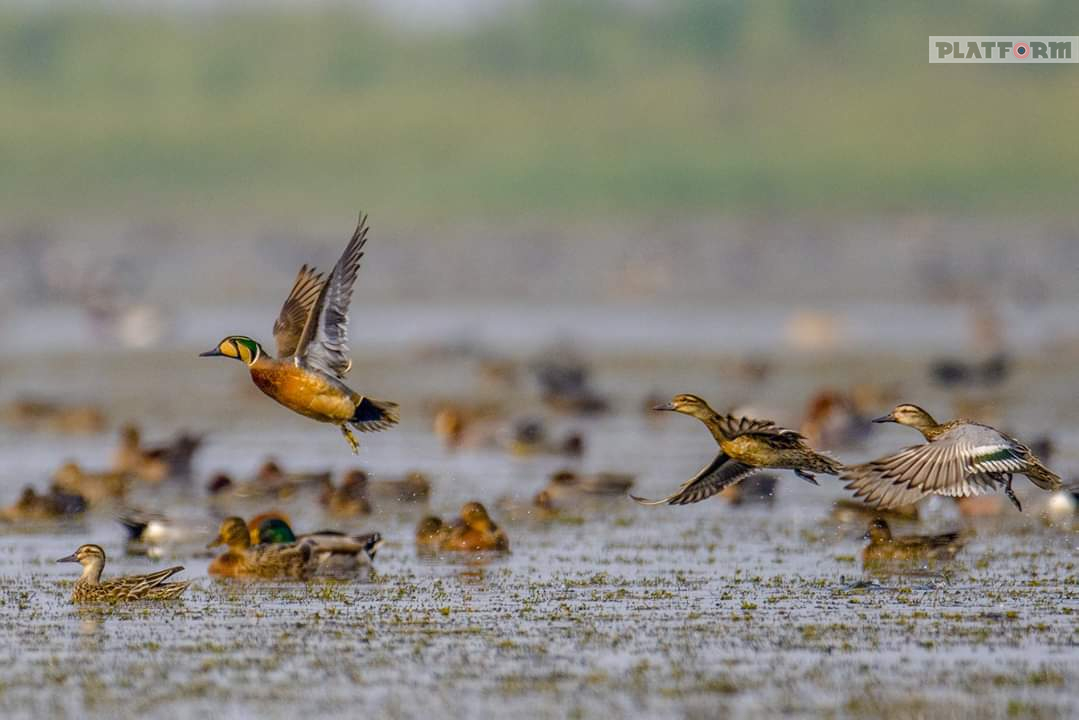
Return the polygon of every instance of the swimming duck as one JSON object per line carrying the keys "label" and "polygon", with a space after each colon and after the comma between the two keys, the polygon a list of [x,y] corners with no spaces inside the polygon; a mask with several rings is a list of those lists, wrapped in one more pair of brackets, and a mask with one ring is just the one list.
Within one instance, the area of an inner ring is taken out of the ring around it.
{"label": "swimming duck", "polygon": [[205,528],[184,524],[157,513],[151,513],[130,509],[117,516],[117,520],[125,529],[128,535],[126,549],[129,554],[145,554],[155,557],[162,555],[162,547],[190,542],[204,542],[208,532]]}
{"label": "swimming duck", "polygon": [[417,543],[421,546],[431,547],[437,545],[439,550],[472,552],[487,551],[509,551],[508,537],[503,529],[497,526],[490,517],[486,509],[481,503],[472,501],[462,507],[460,518],[447,525],[438,518],[432,517],[424,518],[417,529]]}
{"label": "swimming duck", "polygon": [[720,491],[719,496],[733,506],[740,506],[745,504],[770,503],[774,501],[778,478],[774,473],[761,473],[752,474],[736,484],[727,486]]}
{"label": "swimming duck", "polygon": [[584,440],[580,433],[570,432],[560,440],[553,440],[549,438],[547,428],[541,419],[534,418],[526,418],[516,421],[512,426],[510,436],[505,444],[508,450],[514,455],[525,456],[544,453],[549,454],[563,455],[571,457],[580,457],[584,452]]}
{"label": "swimming duck", "polygon": [[435,549],[439,547],[448,534],[449,528],[438,516],[426,516],[420,522],[417,527],[415,535],[417,546],[421,548],[431,549]]}
{"label": "swimming duck", "polygon": [[129,473],[140,479],[153,483],[168,479],[178,479],[185,480],[190,478],[192,457],[203,441],[200,437],[183,433],[167,445],[144,447],[141,441],[141,432],[136,425],[129,423],[121,428],[119,444],[113,455],[113,470],[122,473]]}
{"label": "swimming duck", "polygon": [[90,602],[116,602],[146,600],[164,600],[176,598],[188,588],[190,582],[163,582],[184,569],[181,565],[148,574],[113,578],[102,582],[100,577],[106,561],[104,550],[98,545],[86,544],[81,546],[72,554],[56,562],[79,562],[83,568],[82,574],[75,584],[71,599],[73,603]]}
{"label": "swimming duck", "polygon": [[228,517],[222,523],[217,538],[209,544],[210,548],[224,544],[228,549],[209,564],[208,573],[213,576],[270,579],[308,579],[316,569],[310,544],[303,543],[258,545],[252,546],[250,532],[242,517]]}
{"label": "swimming duck", "polygon": [[290,522],[289,516],[285,513],[276,509],[272,509],[260,513],[254,516],[246,522],[250,537],[250,545],[257,545],[263,542],[260,536],[260,528],[263,523],[272,520],[283,523],[287,526]]}
{"label": "swimming duck", "polygon": [[320,502],[327,511],[334,515],[341,517],[351,517],[370,514],[373,506],[368,498],[368,476],[363,470],[353,469],[346,473],[340,486],[326,488],[320,498]]}
{"label": "swimming duck", "polygon": [[863,562],[869,563],[885,561],[938,560],[951,560],[966,543],[967,538],[959,533],[950,533],[928,536],[909,536],[893,537],[887,521],[882,518],[876,518],[870,524],[865,537],[869,542],[862,552]]}
{"label": "swimming duck", "polygon": [[77,463],[69,461],[60,467],[52,477],[52,486],[62,492],[81,495],[92,505],[124,498],[130,483],[131,478],[127,473],[107,472],[86,472]]}
{"label": "swimming duck", "polygon": [[817,485],[813,472],[838,475],[843,466],[838,461],[813,450],[802,435],[794,431],[781,428],[771,421],[717,414],[703,399],[691,394],[679,394],[668,403],[655,407],[656,411],[674,411],[695,417],[708,427],[721,449],[712,462],[687,481],[673,494],[658,500],[650,500],[630,495],[639,503],[649,505],[681,505],[699,502],[765,468],[790,469],[803,479]]}
{"label": "swimming duck", "polygon": [[576,358],[569,352],[559,350],[551,354],[556,357],[547,357],[534,362],[531,367],[540,389],[541,399],[549,407],[557,411],[575,414],[595,415],[609,411],[609,401],[592,387],[590,381],[591,369],[585,362]]}
{"label": "swimming duck", "polygon": [[15,400],[3,410],[2,416],[5,423],[17,429],[34,432],[52,432],[68,434],[96,434],[105,430],[106,422],[105,414],[97,407],[90,405],[68,405],[60,402],[39,398],[20,398]]}
{"label": "swimming duck", "polygon": [[555,501],[585,496],[598,497],[623,497],[636,481],[632,475],[609,472],[600,472],[592,474],[580,474],[564,468],[552,474],[547,485],[544,489]]}
{"label": "swimming duck", "polygon": [[278,518],[269,518],[260,523],[258,531],[260,544],[293,544],[298,542],[309,545],[317,565],[317,573],[321,575],[334,575],[347,574],[364,567],[371,567],[376,554],[382,543],[381,536],[378,532],[352,536],[336,531],[325,530],[296,536],[286,521]]}
{"label": "swimming duck", "polygon": [[252,480],[245,486],[247,491],[254,495],[276,494],[280,497],[286,497],[300,490],[311,489],[322,491],[332,486],[330,471],[285,472],[275,459],[269,459],[260,466]]}
{"label": "swimming duck", "polygon": [[497,446],[498,432],[502,422],[503,412],[501,407],[488,403],[469,403],[451,400],[443,400],[430,404],[433,418],[433,430],[448,450],[467,449]]}
{"label": "swimming duck", "polygon": [[18,500],[12,505],[0,510],[0,520],[15,522],[47,521],[77,516],[87,510],[87,502],[81,495],[63,491],[54,487],[46,493],[38,494],[32,486],[25,486]]}
{"label": "swimming duck", "polygon": [[869,417],[864,416],[859,412],[852,395],[838,391],[828,389],[817,392],[810,400],[800,431],[812,445],[830,448],[848,447],[863,442],[871,432],[872,427]]}
{"label": "swimming duck", "polygon": [[357,228],[327,280],[313,268],[302,267],[273,328],[279,357],[275,360],[254,339],[244,336],[229,336],[201,356],[222,356],[240,360],[248,366],[252,380],[260,390],[283,406],[314,420],[337,425],[354,453],[358,453],[359,445],[349,427],[364,432],[385,430],[398,422],[398,405],[392,402],[375,400],[349,389],[343,381],[351,367],[347,327],[349,306],[368,231],[366,216],[361,215]]}
{"label": "swimming duck", "polygon": [[381,501],[408,503],[426,501],[431,494],[431,483],[426,474],[415,470],[407,472],[401,479],[386,479],[370,481],[368,488],[371,494]]}
{"label": "swimming duck", "polygon": [[976,362],[947,358],[934,361],[930,367],[930,376],[937,383],[946,387],[965,385],[992,387],[1000,384],[1009,378],[1011,367],[1011,360],[1005,352],[997,352],[982,360]]}
{"label": "swimming duck", "polygon": [[989,426],[961,419],[939,424],[923,409],[913,404],[900,404],[890,413],[873,421],[879,423],[893,422],[915,428],[926,438],[927,444],[909,447],[895,454],[868,463],[847,467],[841,477],[855,496],[879,507],[889,507],[910,504],[932,494],[959,497],[987,494],[1002,485],[1007,496],[1020,512],[1021,504],[1012,490],[1013,474],[1023,474],[1041,489],[1055,491],[1061,487],[1061,479],[1042,464],[1024,444]]}
{"label": "swimming duck", "polygon": [[903,505],[887,509],[875,507],[859,501],[843,498],[835,501],[832,506],[831,517],[834,521],[842,523],[862,523],[880,517],[889,520],[907,522],[916,522],[919,518],[918,506],[914,504]]}

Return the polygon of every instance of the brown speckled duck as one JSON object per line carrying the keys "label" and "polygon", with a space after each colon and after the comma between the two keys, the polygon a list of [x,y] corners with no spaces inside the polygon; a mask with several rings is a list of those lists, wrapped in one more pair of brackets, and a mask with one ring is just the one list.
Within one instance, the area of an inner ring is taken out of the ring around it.
{"label": "brown speckled duck", "polygon": [[873,420],[878,423],[892,422],[918,429],[927,440],[927,444],[908,447],[895,454],[867,463],[847,467],[841,476],[855,496],[880,507],[893,507],[912,503],[932,494],[959,497],[987,494],[1001,487],[1018,510],[1022,508],[1012,489],[1013,474],[1023,474],[1042,490],[1055,491],[1061,487],[1060,477],[1045,467],[1027,446],[989,426],[961,419],[939,424],[923,409],[913,404],[901,404],[887,415]]}
{"label": "brown speckled duck", "polygon": [[702,398],[689,394],[679,394],[665,405],[657,406],[655,410],[679,412],[696,418],[707,426],[721,449],[712,462],[683,484],[675,493],[656,501],[632,496],[637,502],[647,505],[682,505],[699,502],[765,468],[778,468],[791,469],[800,477],[817,485],[813,472],[838,475],[843,466],[838,461],[813,450],[800,433],[778,427],[773,421],[718,415]]}
{"label": "brown speckled duck", "polygon": [[79,562],[83,568],[82,574],[75,584],[71,600],[75,603],[92,602],[120,602],[144,600],[164,600],[176,598],[188,588],[189,582],[164,582],[170,577],[183,570],[182,565],[143,575],[118,577],[103,581],[100,576],[107,560],[104,551],[99,545],[87,544],[81,546],[71,555],[61,558],[57,562]]}
{"label": "brown speckled duck", "polygon": [[906,536],[894,537],[886,520],[877,517],[870,524],[865,537],[869,542],[862,552],[863,561],[867,563],[893,561],[952,560],[968,539],[960,533],[950,533],[928,536]]}

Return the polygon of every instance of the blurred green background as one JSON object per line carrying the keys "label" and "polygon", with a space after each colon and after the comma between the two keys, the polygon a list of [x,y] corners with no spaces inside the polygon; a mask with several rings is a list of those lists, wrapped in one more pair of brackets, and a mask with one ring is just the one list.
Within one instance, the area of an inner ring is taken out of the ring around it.
{"label": "blurred green background", "polygon": [[174,4],[165,12],[124,5],[14,5],[0,11],[0,211],[10,218],[46,214],[294,215],[361,206],[425,220],[545,214],[585,217],[783,210],[841,213],[939,212],[1073,215],[1079,164],[1074,122],[1079,106],[1079,66],[928,65],[927,48],[930,34],[1067,34],[1079,27],[1079,4],[1069,2],[889,4],[834,0],[753,3],[687,0],[655,3],[545,1],[488,5],[453,22],[405,22],[374,10],[340,6],[215,9]]}

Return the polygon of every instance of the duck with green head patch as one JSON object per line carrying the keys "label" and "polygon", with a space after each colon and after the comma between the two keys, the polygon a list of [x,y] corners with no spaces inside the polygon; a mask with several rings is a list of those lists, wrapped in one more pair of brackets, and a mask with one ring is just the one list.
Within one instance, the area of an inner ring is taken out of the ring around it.
{"label": "duck with green head patch", "polygon": [[631,495],[638,503],[648,505],[684,505],[702,501],[766,468],[789,469],[806,481],[817,484],[813,472],[838,475],[843,466],[838,461],[812,449],[801,434],[778,426],[772,421],[718,414],[700,397],[690,394],[678,394],[668,403],[655,407],[656,411],[672,411],[696,417],[709,429],[720,449],[713,461],[680,486],[675,493],[658,500],[649,500]]}
{"label": "duck with green head patch", "polygon": [[256,386],[271,398],[293,411],[315,420],[337,425],[355,454],[360,447],[349,427],[362,432],[381,431],[399,422],[397,403],[372,399],[350,389],[343,381],[351,367],[347,327],[350,301],[368,231],[366,216],[361,216],[355,232],[328,278],[304,264],[274,326],[274,336],[279,357],[273,359],[255,339],[237,335],[225,337],[215,348],[200,355],[229,357],[245,363]]}
{"label": "duck with green head patch", "polygon": [[868,463],[846,467],[841,477],[856,496],[877,507],[888,508],[910,504],[930,495],[962,497],[988,494],[1000,487],[1020,512],[1021,504],[1012,489],[1013,474],[1023,474],[1042,490],[1055,491],[1061,487],[1061,478],[1045,467],[1026,445],[990,426],[961,419],[938,424],[926,410],[911,404],[900,404],[890,413],[873,421],[877,423],[895,423],[916,428],[928,443],[906,448],[892,455]]}
{"label": "duck with green head patch", "polygon": [[361,568],[371,567],[376,554],[382,543],[381,535],[376,532],[363,535],[350,536],[338,531],[324,530],[297,536],[285,519],[272,517],[261,522],[258,528],[259,543],[268,545],[301,543],[309,546],[316,562],[318,574],[336,576],[349,574]]}
{"label": "duck with green head patch", "polygon": [[250,532],[246,523],[240,517],[229,517],[222,522],[217,538],[209,544],[210,548],[224,544],[228,549],[209,564],[208,572],[211,576],[268,579],[293,579],[306,580],[314,573],[316,566],[312,558],[311,545],[295,542],[252,545]]}

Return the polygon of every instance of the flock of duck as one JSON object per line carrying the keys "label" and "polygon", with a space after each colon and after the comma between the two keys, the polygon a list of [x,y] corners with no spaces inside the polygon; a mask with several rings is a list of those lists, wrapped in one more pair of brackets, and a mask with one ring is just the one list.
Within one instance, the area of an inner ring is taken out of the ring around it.
{"label": "flock of duck", "polygon": [[[918,405],[902,404],[871,422],[903,424],[920,432],[925,442],[863,464],[847,465],[811,445],[821,427],[803,433],[781,427],[771,420],[718,413],[697,395],[681,394],[651,409],[690,415],[708,427],[719,449],[713,459],[668,496],[655,500],[629,495],[643,505],[688,505],[721,493],[736,502],[755,481],[761,493],[770,496],[775,483],[767,471],[786,469],[813,485],[817,474],[838,476],[856,500],[837,505],[865,515],[869,522],[864,560],[948,559],[963,545],[966,535],[892,537],[887,515],[909,516],[913,505],[927,496],[975,497],[1001,489],[1018,510],[1023,510],[1011,486],[1015,475],[1025,475],[1037,488],[1056,493],[1063,485],[1026,444],[990,426],[962,419],[939,423]],[[400,420],[398,404],[361,394],[344,383],[351,368],[348,331],[349,306],[368,234],[366,216],[362,216],[342,255],[328,275],[303,265],[273,327],[276,358],[249,336],[228,335],[202,356],[231,358],[245,364],[256,387],[281,405],[312,420],[337,426],[354,454],[360,445],[353,431],[364,433],[388,430]],[[208,565],[211,576],[301,580],[321,576],[346,576],[370,567],[383,540],[378,533],[355,535],[332,531],[296,534],[283,513],[269,512],[247,520],[235,514],[224,519],[211,545],[226,548]],[[2,511],[6,519],[42,519],[76,514],[101,501],[122,499],[133,479],[156,484],[166,478],[191,475],[191,459],[202,439],[185,434],[165,447],[145,447],[136,426],[123,428],[112,471],[93,474],[70,462],[59,470],[47,495],[27,488],[13,506]],[[428,497],[431,483],[421,473],[373,484],[362,470],[351,470],[336,487],[328,473],[289,474],[271,460],[248,482],[239,483],[224,474],[212,478],[207,489],[216,503],[245,498],[284,498],[306,488],[317,488],[324,510],[338,518],[369,514],[372,494],[407,503]],[[76,602],[170,599],[181,595],[190,583],[172,579],[183,567],[173,567],[143,575],[101,579],[106,559],[102,547],[88,543],[60,561],[83,565],[71,599]],[[457,519],[422,518],[414,539],[420,552],[507,552],[510,540],[480,502],[468,502]],[[533,501],[530,512],[556,511],[567,497],[597,496],[626,497],[633,478],[608,473],[586,478],[567,472],[556,474]],[[538,373],[552,400],[585,414],[605,410],[605,399],[588,389],[582,373],[552,365]],[[461,445],[480,422],[459,409],[443,408],[435,415],[435,429],[450,445]],[[557,452],[579,455],[584,440],[579,436],[548,444],[540,427],[519,427],[513,437],[515,449],[545,445]],[[134,542],[151,543],[170,528],[155,517],[129,513],[122,519]],[[31,410],[37,423],[57,415],[36,404]],[[79,422],[98,421],[91,411],[78,409]],[[824,397],[817,404],[830,409],[838,401]]]}

